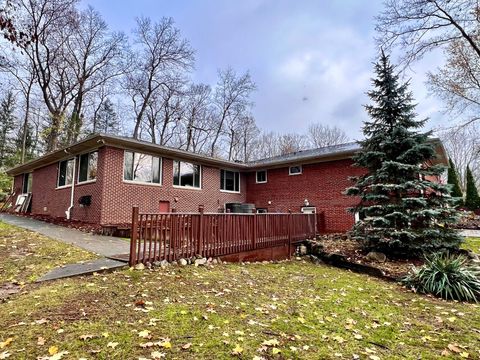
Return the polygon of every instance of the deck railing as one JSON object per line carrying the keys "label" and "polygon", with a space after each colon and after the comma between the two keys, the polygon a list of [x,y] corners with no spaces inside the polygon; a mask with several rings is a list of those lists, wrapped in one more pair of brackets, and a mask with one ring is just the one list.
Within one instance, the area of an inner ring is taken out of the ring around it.
{"label": "deck railing", "polygon": [[230,213],[205,213],[201,206],[198,213],[139,213],[139,207],[133,207],[129,263],[131,266],[140,263],[154,262],[163,260],[172,261],[199,255],[203,257],[216,257],[280,246],[289,246],[288,253],[291,254],[292,243],[306,239],[315,237],[317,230],[317,214],[289,213],[244,214]]}

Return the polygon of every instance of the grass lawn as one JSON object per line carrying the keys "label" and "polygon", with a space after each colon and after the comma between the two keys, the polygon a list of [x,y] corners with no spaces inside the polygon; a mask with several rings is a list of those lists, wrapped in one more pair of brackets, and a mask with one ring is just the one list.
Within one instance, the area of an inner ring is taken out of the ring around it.
{"label": "grass lawn", "polygon": [[475,253],[478,254],[480,254],[480,238],[478,237],[469,237],[465,238],[465,242],[463,243],[462,248],[470,250]]}
{"label": "grass lawn", "polygon": [[88,260],[96,257],[95,255],[83,250],[54,240],[33,232],[8,225],[0,221],[0,286],[8,282],[23,283],[32,282],[52,268],[65,264]]}
{"label": "grass lawn", "polygon": [[88,277],[60,280],[45,284],[30,284],[25,286],[25,292],[15,294],[0,306],[0,359],[3,353],[15,359],[45,357],[69,359],[152,359],[156,358],[181,359],[325,359],[333,358],[388,359],[436,359],[443,355],[453,359],[480,357],[480,306],[472,304],[451,303],[411,293],[397,285],[335,268],[315,265],[301,261],[274,264],[218,265],[213,268],[187,266],[143,271],[128,270]]}

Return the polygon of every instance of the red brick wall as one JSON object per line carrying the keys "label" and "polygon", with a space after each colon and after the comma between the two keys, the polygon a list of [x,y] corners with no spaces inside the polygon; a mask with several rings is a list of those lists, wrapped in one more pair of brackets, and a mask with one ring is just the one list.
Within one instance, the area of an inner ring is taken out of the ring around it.
{"label": "red brick wall", "polygon": [[[70,205],[71,187],[67,187],[56,189],[59,162],[34,170],[32,174],[32,205],[31,210],[32,214],[38,214],[65,218],[65,212]],[[101,186],[103,182],[103,168],[104,158],[103,154],[105,150],[103,148],[99,150],[97,168],[97,180],[93,182],[81,184],[75,184],[74,195],[74,206],[71,213],[71,219],[92,223],[97,223],[100,221],[101,203]],[[85,195],[92,195],[92,204],[87,207],[81,207],[78,202],[79,198]],[[15,188],[19,187],[16,193],[21,194],[23,174],[15,177]],[[76,168],[75,181],[77,180],[78,170],[78,162]]]}
{"label": "red brick wall", "polygon": [[300,212],[306,198],[311,206],[315,206],[318,212],[325,212],[325,230],[331,232],[341,232],[350,230],[354,222],[354,215],[347,212],[347,208],[356,204],[357,199],[342,194],[346,188],[354,184],[347,178],[351,176],[363,174],[363,170],[352,166],[352,160],[342,160],[313,164],[303,165],[303,173],[299,175],[289,175],[288,167],[267,170],[267,183],[256,184],[255,172],[249,173],[247,179],[247,202],[255,203],[257,208],[267,208],[269,212],[285,212],[290,209],[294,212]]}
{"label": "red brick wall", "polygon": [[159,201],[170,201],[170,206],[180,212],[197,212],[199,205],[204,205],[207,212],[217,212],[219,208],[223,208],[226,202],[246,202],[246,184],[245,177],[242,173],[240,186],[241,194],[220,192],[220,169],[202,165],[202,190],[179,188],[173,186],[173,160],[164,157],[162,161],[162,185],[154,185],[123,182],[123,175],[124,150],[110,147],[105,147],[107,160],[103,190],[103,204],[101,216],[101,224],[123,223],[131,221],[132,206],[139,206],[140,212],[159,212]]}

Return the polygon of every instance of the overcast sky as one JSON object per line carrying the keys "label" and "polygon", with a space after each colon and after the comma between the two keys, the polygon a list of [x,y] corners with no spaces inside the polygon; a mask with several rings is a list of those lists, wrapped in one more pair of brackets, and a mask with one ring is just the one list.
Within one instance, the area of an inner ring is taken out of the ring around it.
{"label": "overcast sky", "polygon": [[[342,127],[353,140],[361,137],[361,123],[366,117],[362,104],[369,102],[365,94],[369,88],[372,75],[372,64],[376,55],[374,40],[374,17],[382,8],[381,0],[364,1],[354,0],[240,0],[134,0],[89,0],[90,4],[100,12],[113,29],[128,33],[135,27],[135,17],[143,15],[156,20],[164,16],[173,17],[177,26],[196,51],[196,64],[192,77],[194,81],[215,85],[218,69],[231,66],[238,72],[249,70],[258,88],[253,97],[255,104],[253,113],[261,129],[281,132],[304,131],[310,123],[318,122]],[[417,111],[423,117],[431,117],[430,127],[436,126],[443,121],[440,102],[428,94],[425,84],[425,72],[439,65],[439,61],[433,55],[414,66],[414,71],[407,75],[412,78],[412,89],[419,105]]]}

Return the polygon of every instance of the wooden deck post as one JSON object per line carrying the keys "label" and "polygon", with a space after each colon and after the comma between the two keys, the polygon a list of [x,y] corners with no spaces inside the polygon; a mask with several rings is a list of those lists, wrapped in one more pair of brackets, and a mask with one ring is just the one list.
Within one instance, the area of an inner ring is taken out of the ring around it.
{"label": "wooden deck post", "polygon": [[256,208],[254,208],[252,209],[253,217],[253,230],[252,245],[252,249],[254,250],[256,249],[257,239],[257,217]]}
{"label": "wooden deck post", "polygon": [[199,231],[197,243],[197,254],[199,254],[203,256],[206,256],[207,255],[202,253],[203,232],[204,224],[203,225],[204,219],[204,205],[199,205],[198,212],[199,210]]}
{"label": "wooden deck post", "polygon": [[130,247],[129,266],[133,266],[136,265],[137,261],[136,256],[136,247],[138,232],[138,224],[139,208],[138,206],[134,206],[132,212],[132,221],[131,230],[130,243]]}
{"label": "wooden deck post", "polygon": [[291,231],[292,224],[291,219],[292,221],[292,212],[289,208],[288,210],[288,223],[287,221],[288,227],[288,254],[289,260],[291,257],[292,238],[292,229]]}

